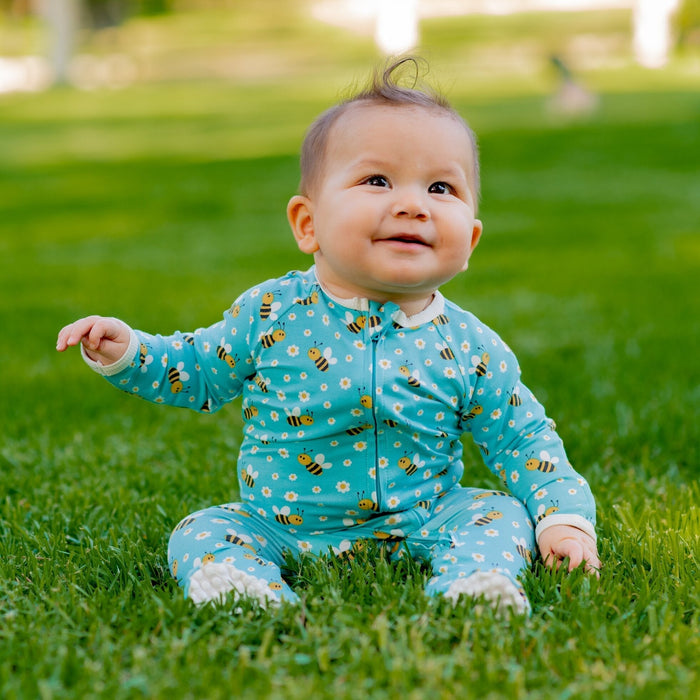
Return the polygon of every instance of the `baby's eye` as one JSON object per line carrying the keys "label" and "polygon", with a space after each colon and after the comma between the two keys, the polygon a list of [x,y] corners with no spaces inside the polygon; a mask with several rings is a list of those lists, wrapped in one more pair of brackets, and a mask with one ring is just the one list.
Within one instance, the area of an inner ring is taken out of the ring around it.
{"label": "baby's eye", "polygon": [[363,183],[371,186],[382,187],[389,187],[388,179],[381,175],[374,175],[364,179]]}
{"label": "baby's eye", "polygon": [[429,193],[440,194],[454,194],[454,188],[446,182],[436,182],[431,184],[428,190]]}

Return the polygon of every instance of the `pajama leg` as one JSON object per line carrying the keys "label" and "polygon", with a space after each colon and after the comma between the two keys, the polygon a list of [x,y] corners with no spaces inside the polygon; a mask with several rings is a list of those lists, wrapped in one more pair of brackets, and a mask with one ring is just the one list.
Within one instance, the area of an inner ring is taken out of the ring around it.
{"label": "pajama leg", "polygon": [[262,602],[283,600],[294,601],[299,599],[281,576],[282,549],[272,541],[265,529],[241,504],[235,503],[219,507],[212,507],[192,514],[183,519],[176,527],[171,536],[168,549],[168,560],[171,571],[187,596],[199,603],[222,598],[227,592],[235,590],[240,594],[256,598]]}
{"label": "pajama leg", "polygon": [[432,563],[433,575],[425,590],[432,595],[445,594],[457,580],[466,578],[477,572],[491,572],[500,574],[509,579],[524,597],[524,592],[518,578],[519,574],[530,567],[535,550],[534,527],[527,511],[522,503],[510,495],[500,492],[469,488],[454,489],[441,500],[431,518],[419,532],[413,533],[409,541],[409,549]]}

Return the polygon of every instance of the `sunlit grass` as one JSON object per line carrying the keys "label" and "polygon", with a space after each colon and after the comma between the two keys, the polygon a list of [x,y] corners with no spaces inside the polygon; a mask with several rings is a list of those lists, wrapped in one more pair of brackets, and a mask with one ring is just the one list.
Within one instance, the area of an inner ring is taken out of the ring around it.
{"label": "sunlit grass", "polygon": [[[340,81],[306,90],[280,77],[264,84],[215,82],[142,85],[118,92],[57,90],[43,95],[5,96],[0,103],[0,326],[2,330],[0,423],[0,695],[7,697],[326,697],[691,698],[697,691],[700,650],[700,494],[698,490],[698,297],[700,196],[696,186],[700,99],[683,75],[669,88],[640,89],[642,76],[629,67],[629,83],[607,77],[597,113],[573,119],[555,118],[547,109],[546,75],[508,95],[509,83],[469,85],[468,75],[453,83],[451,95],[479,133],[483,164],[483,238],[466,274],[447,285],[446,293],[496,328],[517,352],[525,381],[542,398],[564,437],[571,460],[591,482],[598,501],[600,548],[605,565],[600,581],[576,573],[568,577],[538,568],[524,581],[535,610],[530,620],[505,623],[422,596],[425,571],[409,561],[396,566],[360,556],[350,567],[304,559],[291,572],[303,604],[265,613],[246,603],[197,610],[185,601],[166,570],[165,547],[170,529],[188,511],[234,498],[241,423],[238,404],[213,417],[157,408],[118,393],[84,367],[75,353],[59,357],[53,349],[57,329],[80,314],[116,314],[147,330],[168,332],[214,322],[240,291],[263,279],[309,263],[294,247],[283,210],[297,183],[296,150],[309,119],[335,99]],[[467,482],[496,485],[468,444]],[[173,46],[186,27],[173,18]],[[435,20],[433,40],[448,29]],[[346,58],[347,72],[364,73]]]}

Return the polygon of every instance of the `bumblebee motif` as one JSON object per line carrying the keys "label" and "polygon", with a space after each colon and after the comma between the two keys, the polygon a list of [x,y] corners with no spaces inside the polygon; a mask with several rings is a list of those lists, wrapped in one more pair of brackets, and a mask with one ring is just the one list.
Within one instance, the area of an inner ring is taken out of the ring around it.
{"label": "bumblebee motif", "polygon": [[266,292],[262,298],[262,303],[259,312],[260,318],[263,320],[277,320],[278,317],[276,312],[281,308],[281,303],[274,300],[274,294],[271,292]]}
{"label": "bumblebee motif", "polygon": [[406,378],[408,385],[414,388],[420,388],[420,383],[419,374],[418,370],[411,371],[410,367],[407,365],[400,365],[399,368],[399,373]]}
{"label": "bumblebee motif", "polygon": [[372,429],[373,427],[371,424],[368,423],[351,428],[350,428],[345,431],[348,435],[353,436],[357,435],[363,432],[363,431]]}
{"label": "bumblebee motif", "polygon": [[252,539],[250,536],[242,534],[238,534],[235,530],[231,529],[227,529],[227,534],[224,539],[228,542],[245,548],[255,553],[257,552],[252,545]]}
{"label": "bumblebee motif", "polygon": [[468,413],[464,414],[462,418],[464,422],[470,421],[477,416],[483,413],[483,407],[480,405],[475,405]]}
{"label": "bumblebee motif", "polygon": [[473,500],[480,500],[492,496],[508,496],[507,492],[493,490],[492,491],[488,491],[478,494],[473,497]]}
{"label": "bumblebee motif", "polygon": [[225,362],[229,367],[234,368],[236,365],[236,361],[233,356],[230,355],[231,349],[232,349],[230,344],[225,344],[225,339],[221,338],[220,344],[216,347],[216,354],[219,359]]}
{"label": "bumblebee motif", "polygon": [[140,343],[139,348],[139,364],[141,372],[145,373],[148,369],[148,367],[153,361],[153,355],[148,354],[148,348],[144,343]]}
{"label": "bumblebee motif", "polygon": [[514,407],[521,406],[523,402],[520,393],[520,388],[516,386],[513,390],[511,394],[509,399],[508,404]]}
{"label": "bumblebee motif", "polygon": [[314,363],[318,370],[324,372],[328,371],[330,365],[333,365],[337,363],[337,358],[332,357],[332,349],[329,347],[325,347],[322,353],[318,346],[314,346],[308,350],[308,356]]}
{"label": "bumblebee motif", "polygon": [[179,362],[176,367],[171,367],[168,371],[168,379],[170,383],[171,393],[178,393],[182,391],[184,387],[183,382],[189,380],[189,374],[184,371],[184,362]]}
{"label": "bumblebee motif", "polygon": [[267,393],[269,392],[268,384],[270,383],[270,379],[265,379],[259,374],[254,375],[254,381],[258,386],[262,392]]}
{"label": "bumblebee motif", "polygon": [[260,339],[262,346],[267,349],[271,347],[276,343],[284,340],[286,336],[284,329],[278,328],[270,333],[263,335]]}
{"label": "bumblebee motif", "polygon": [[361,332],[365,326],[367,322],[367,317],[363,315],[358,315],[357,317],[353,317],[352,313],[348,311],[345,315],[345,327],[352,333],[357,334]]}
{"label": "bumblebee motif", "polygon": [[490,356],[487,352],[483,352],[481,356],[473,355],[471,359],[472,368],[470,368],[469,372],[474,373],[478,376],[481,377],[486,375],[487,371],[488,364],[490,360]]}
{"label": "bumblebee motif", "polygon": [[325,455],[318,453],[312,460],[311,456],[306,453],[301,453],[296,459],[312,474],[317,476],[322,475],[324,471],[331,468],[333,464],[325,462]]}
{"label": "bumblebee motif", "polygon": [[192,517],[187,517],[179,522],[177,526],[174,528],[174,532],[185,528],[190,525],[196,521],[196,518]]}
{"label": "bumblebee motif", "polygon": [[302,298],[296,298],[295,303],[299,305],[306,306],[318,303],[319,297],[318,291],[314,290],[308,297]]}
{"label": "bumblebee motif", "polygon": [[420,455],[416,453],[411,460],[410,456],[405,455],[398,460],[398,467],[405,471],[408,476],[415,474],[417,470],[425,465],[425,461],[420,459]]}
{"label": "bumblebee motif", "polygon": [[527,548],[527,544],[524,538],[517,538],[514,536],[512,536],[512,540],[516,545],[516,551],[525,559],[528,564],[532,564],[532,552]]}
{"label": "bumblebee motif", "polygon": [[550,473],[556,471],[556,465],[559,461],[559,457],[551,457],[547,451],[544,450],[540,452],[539,459],[535,458],[529,458],[525,464],[526,469],[531,471],[538,470],[544,473]]}
{"label": "bumblebee motif", "polygon": [[284,525],[301,525],[303,522],[303,518],[299,512],[292,514],[289,506],[284,506],[280,508],[273,506],[273,511],[275,514],[275,521]]}
{"label": "bumblebee motif", "polygon": [[313,424],[314,420],[310,412],[303,414],[302,415],[300,407],[294,407],[291,411],[285,407],[286,419],[288,424],[294,427],[309,426]]}
{"label": "bumblebee motif", "polygon": [[444,325],[448,323],[449,323],[449,319],[445,314],[441,314],[431,320],[434,325]]}
{"label": "bumblebee motif", "polygon": [[244,408],[243,413],[245,420],[249,420],[254,417],[258,416],[259,412],[258,407],[252,405]]}
{"label": "bumblebee motif", "polygon": [[439,352],[440,357],[445,360],[451,360],[455,357],[453,352],[451,348],[445,343],[435,343],[435,347]]}
{"label": "bumblebee motif", "polygon": [[362,510],[370,510],[375,512],[379,512],[379,505],[376,501],[376,494],[372,492],[372,498],[359,498],[358,503],[358,507]]}
{"label": "bumblebee motif", "polygon": [[536,523],[538,523],[546,517],[560,510],[557,505],[553,505],[546,508],[544,504],[541,504],[538,508],[537,512]]}
{"label": "bumblebee motif", "polygon": [[472,522],[473,524],[481,527],[489,524],[495,520],[503,518],[503,513],[499,511],[493,510],[483,516],[476,516]]}
{"label": "bumblebee motif", "polygon": [[257,479],[259,475],[258,471],[253,469],[252,465],[248,465],[246,469],[241,470],[241,474],[242,478],[246,485],[250,488],[254,488],[255,484],[255,479]]}
{"label": "bumblebee motif", "polygon": [[204,413],[210,413],[211,411],[211,405],[209,400],[208,398],[200,408],[200,411]]}

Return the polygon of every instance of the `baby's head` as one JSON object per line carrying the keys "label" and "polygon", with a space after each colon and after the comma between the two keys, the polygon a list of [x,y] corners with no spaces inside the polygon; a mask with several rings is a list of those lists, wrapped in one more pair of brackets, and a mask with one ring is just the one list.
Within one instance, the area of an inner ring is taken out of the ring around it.
{"label": "baby's head", "polygon": [[472,164],[470,185],[475,204],[478,204],[480,193],[480,178],[478,149],[475,134],[461,116],[442,95],[429,89],[421,90],[411,87],[405,87],[399,84],[403,68],[411,64],[418,70],[419,64],[417,59],[410,57],[397,60],[388,65],[384,71],[375,73],[369,86],[323,112],[312,123],[308,129],[301,148],[300,161],[301,178],[300,183],[300,193],[310,197],[324,176],[324,167],[328,144],[334,126],[341,116],[355,107],[388,106],[421,108],[430,112],[441,113],[452,118],[463,127],[470,143]]}
{"label": "baby's head", "polygon": [[457,113],[443,99],[423,91],[399,86],[393,76],[406,58],[376,77],[371,87],[323,113],[310,128],[301,153],[301,193],[291,198],[286,212],[300,250],[314,256],[317,276],[326,289],[340,298],[360,297],[397,303],[408,314],[424,309],[438,287],[467,268],[468,260],[478,241],[483,227],[476,217],[479,183],[476,145],[472,132]]}

